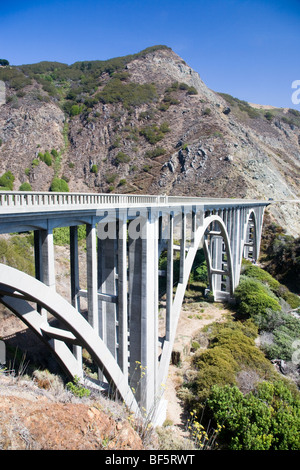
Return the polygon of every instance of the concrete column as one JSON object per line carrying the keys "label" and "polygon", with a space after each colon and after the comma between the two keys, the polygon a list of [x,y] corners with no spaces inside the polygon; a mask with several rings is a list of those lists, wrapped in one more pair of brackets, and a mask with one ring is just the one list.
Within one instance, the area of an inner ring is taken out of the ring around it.
{"label": "concrete column", "polygon": [[[210,244],[211,250],[212,270],[221,271],[222,269],[222,249],[223,239],[221,236],[217,236],[213,235],[211,239],[211,246]],[[217,300],[217,292],[221,291],[221,275],[212,272],[212,289],[215,297]]]}
{"label": "concrete column", "polygon": [[180,268],[179,279],[179,283],[182,283],[184,278],[185,263],[186,249],[186,216],[184,207],[182,207],[181,218],[181,230],[180,251]]}
{"label": "concrete column", "polygon": [[117,287],[118,303],[117,307],[118,317],[118,342],[119,346],[118,351],[118,363],[125,376],[128,377],[128,305],[127,282],[127,215],[124,213],[119,214],[118,223],[118,282]]}
{"label": "concrete column", "polygon": [[141,343],[142,339],[141,326],[142,302],[142,241],[140,238],[136,239],[129,239],[128,243],[129,285],[129,303],[128,307],[129,313],[129,335],[130,347],[129,370],[129,376],[130,384],[135,390],[137,400],[140,401],[140,390],[138,390],[138,385],[141,379],[140,362],[141,364]]}
{"label": "concrete column", "polygon": [[[35,262],[35,274],[37,279],[45,284],[54,290],[55,290],[55,263],[54,254],[53,233],[51,227],[46,230],[38,230],[34,231],[34,240]],[[37,308],[39,312],[45,319],[47,322],[47,311],[39,306]]]}
{"label": "concrete column", "polygon": [[129,236],[129,306],[130,318],[129,322],[130,328],[130,368],[129,381],[135,392],[136,398],[145,409],[147,414],[151,412],[156,398],[157,390],[158,346],[158,219],[152,216],[148,212],[148,219],[145,224],[142,238],[132,239]]}
{"label": "concrete column", "polygon": [[192,209],[192,213],[191,230],[191,246],[194,247],[195,243],[195,237],[197,226],[197,216],[196,209],[193,205]]}
{"label": "concrete column", "polygon": [[240,236],[241,238],[240,229],[240,209],[238,208],[234,208],[233,211],[232,228],[231,237],[232,255],[233,259],[234,281],[234,288],[238,286],[239,280],[239,267],[240,269],[239,260],[239,256]]}
{"label": "concrete column", "polygon": [[170,330],[171,326],[171,317],[173,301],[173,263],[174,259],[173,244],[174,222],[174,214],[170,212],[169,219],[169,235],[167,251],[167,275],[166,298],[166,340],[169,341],[171,332]]}
{"label": "concrete column", "polygon": [[47,230],[40,230],[41,237],[42,259],[42,274],[41,279],[43,283],[55,290],[55,264],[54,253],[53,232],[51,228]]}
{"label": "concrete column", "polygon": [[97,244],[96,227],[94,223],[90,224],[86,224],[86,237],[87,271],[87,289],[88,311],[88,321],[99,334],[98,307],[98,291],[97,268]]}
{"label": "concrete column", "polygon": [[[78,294],[80,289],[79,280],[78,250],[78,226],[70,226],[70,257],[71,279],[71,300],[72,306],[76,308],[80,313],[80,297]],[[81,376],[83,376],[82,361],[82,347],[77,345],[73,345],[73,353],[79,364],[81,372]]]}
{"label": "concrete column", "polygon": [[266,206],[260,206],[254,209],[254,211],[256,216],[256,233],[255,231],[256,239],[256,251],[255,256],[257,260],[259,258],[260,250],[261,238],[263,222],[265,207]]}

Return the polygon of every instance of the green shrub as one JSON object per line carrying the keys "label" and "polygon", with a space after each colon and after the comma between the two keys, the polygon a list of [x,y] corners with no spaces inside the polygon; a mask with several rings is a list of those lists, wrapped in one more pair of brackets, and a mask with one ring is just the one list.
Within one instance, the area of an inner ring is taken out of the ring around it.
{"label": "green shrub", "polygon": [[166,149],[163,148],[158,146],[152,150],[150,150],[145,153],[145,157],[151,158],[155,158],[159,156],[164,155],[166,153]]}
{"label": "green shrub", "polygon": [[191,86],[189,88],[188,86],[187,94],[190,95],[197,95],[198,93],[198,92],[195,87]]}
{"label": "green shrub", "polygon": [[143,167],[143,171],[145,172],[149,172],[152,167],[151,165],[145,164]]}
{"label": "green shrub", "polygon": [[40,151],[38,155],[41,161],[43,161],[47,166],[51,166],[53,161],[53,158],[49,151],[46,151],[43,155]]}
{"label": "green shrub", "polygon": [[160,103],[158,106],[158,108],[159,110],[164,112],[168,110],[170,106],[170,104],[168,103]]}
{"label": "green shrub", "polygon": [[78,115],[82,112],[84,107],[83,105],[73,104],[70,109],[69,113],[71,117]]}
{"label": "green shrub", "polygon": [[186,85],[188,84],[182,82],[182,83],[179,84],[179,89],[182,90],[187,90],[189,89],[189,85]]}
{"label": "green shrub", "polygon": [[239,285],[235,291],[235,297],[237,304],[238,313],[244,316],[254,318],[259,315],[265,314],[269,309],[275,312],[281,310],[280,304],[275,298],[267,287],[259,281],[254,279],[248,278],[241,276]]}
{"label": "green shrub", "polygon": [[30,275],[34,276],[35,270],[34,266],[33,245],[33,235],[18,235],[12,237],[9,239],[0,239],[0,262],[17,269]]}
{"label": "green shrub", "polygon": [[267,111],[264,116],[265,116],[265,117],[268,121],[272,121],[273,117],[274,118],[273,114],[269,111]]}
{"label": "green shrub", "polygon": [[[53,232],[53,236],[54,244],[57,245],[63,246],[64,245],[70,245],[70,232],[69,227],[57,227],[59,228],[54,228]],[[86,226],[84,225],[79,225],[78,228],[78,241],[84,240],[86,237]]]}
{"label": "green shrub", "polygon": [[19,188],[19,191],[32,191],[32,188],[30,184],[31,183],[25,182],[21,184]]}
{"label": "green shrub", "polygon": [[164,134],[170,132],[171,130],[168,123],[167,122],[163,122],[160,126],[159,130]]}
{"label": "green shrub", "polygon": [[269,315],[263,317],[258,324],[261,331],[266,331],[272,334],[272,341],[269,341],[261,346],[270,360],[278,358],[288,361],[292,361],[292,356],[295,350],[293,344],[300,336],[300,319],[291,315],[290,313],[278,312],[275,314],[270,312]]}
{"label": "green shrub", "polygon": [[116,156],[114,162],[116,166],[123,163],[128,163],[130,161],[130,157],[126,154],[124,152],[120,151]]}
{"label": "green shrub", "polygon": [[55,177],[57,178],[53,178],[50,190],[54,192],[69,192],[69,188],[67,183],[65,180]]}
{"label": "green shrub", "polygon": [[165,133],[170,132],[170,129],[168,123],[164,122],[158,128],[158,126],[154,124],[147,126],[146,126],[140,130],[140,135],[144,136],[147,141],[152,145],[163,139]]}
{"label": "green shrub", "polygon": [[193,366],[198,372],[195,381],[192,383],[188,384],[188,388],[191,388],[193,393],[193,402],[195,399],[195,403],[191,404],[191,407],[197,409],[202,409],[203,405],[209,394],[212,386],[216,384],[224,385],[229,384],[236,384],[236,374],[238,370],[238,364],[232,357],[231,353],[226,349],[217,346],[200,353],[196,352],[193,361]]}
{"label": "green shrub", "polygon": [[107,174],[105,177],[106,182],[109,184],[114,183],[117,177],[117,174],[115,173],[111,174]]}
{"label": "green shrub", "polygon": [[103,90],[96,95],[96,99],[103,103],[114,103],[121,102],[125,108],[132,106],[137,106],[145,103],[149,103],[157,99],[157,94],[156,89],[154,84],[144,84],[130,83],[126,84],[118,78],[113,78],[106,84]]}
{"label": "green shrub", "polygon": [[195,269],[194,280],[199,281],[206,284],[208,283],[208,272],[206,263],[205,260],[202,264]]}
{"label": "green shrub", "polygon": [[300,404],[299,393],[293,393],[284,382],[280,381],[272,383],[266,381],[259,384],[256,391],[243,395],[236,386],[214,386],[207,401],[209,407],[217,424],[222,428],[217,440],[222,448],[234,450],[300,450]]}
{"label": "green shrub", "polygon": [[246,370],[254,371],[258,376],[265,377],[272,377],[273,371],[272,366],[261,351],[256,346],[254,341],[257,336],[258,332],[257,326],[250,320],[243,323],[239,321],[228,321],[224,323],[216,323],[209,325],[210,333],[209,337],[210,341],[208,349],[204,351],[197,351],[193,357],[192,366],[197,372],[195,379],[186,385],[192,392],[192,396],[188,396],[188,405],[193,408],[199,411],[203,409],[205,401],[209,395],[213,385],[224,385],[229,384],[233,385],[237,383],[237,375],[239,371]]}
{"label": "green shrub", "polygon": [[290,289],[283,285],[277,280],[269,273],[263,269],[257,266],[250,264],[252,265],[247,265],[244,269],[243,274],[249,277],[260,281],[265,284],[269,286],[273,293],[279,298],[281,298],[288,302],[291,308],[296,308],[300,306],[300,300],[298,296],[288,290]]}
{"label": "green shrub", "polygon": [[15,178],[11,171],[6,171],[0,178],[0,189],[6,188],[10,190],[13,190],[13,185]]}
{"label": "green shrub", "polygon": [[209,116],[211,113],[211,109],[207,107],[207,108],[204,109],[202,113],[204,116]]}
{"label": "green shrub", "polygon": [[275,294],[281,284],[275,279],[266,271],[257,266],[252,264],[248,264],[243,270],[243,274],[248,277],[261,281],[263,283],[268,284],[272,291],[273,291]]}
{"label": "green shrub", "polygon": [[91,168],[91,172],[95,174],[99,173],[98,172],[98,165],[94,164],[93,164]]}
{"label": "green shrub", "polygon": [[73,380],[73,382],[68,382],[66,385],[67,389],[71,391],[74,395],[81,398],[85,396],[90,396],[90,390],[87,389],[80,385],[80,381],[79,377],[75,376]]}

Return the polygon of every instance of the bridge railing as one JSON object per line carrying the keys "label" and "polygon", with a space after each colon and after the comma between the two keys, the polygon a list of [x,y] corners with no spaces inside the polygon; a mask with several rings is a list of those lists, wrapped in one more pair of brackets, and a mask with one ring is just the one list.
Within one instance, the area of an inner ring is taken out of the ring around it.
{"label": "bridge railing", "polygon": [[142,206],[149,205],[153,206],[170,205],[187,205],[202,204],[210,206],[221,205],[221,206],[228,205],[230,206],[238,204],[243,205],[248,205],[267,204],[263,201],[239,199],[208,198],[181,196],[153,195],[116,194],[98,193],[68,193],[50,192],[0,191],[0,214],[28,212],[35,212],[40,210],[55,211],[81,209],[97,209],[101,207],[121,207]]}
{"label": "bridge railing", "polygon": [[133,195],[113,194],[91,193],[68,193],[48,192],[0,191],[0,210],[11,209],[17,209],[26,208],[31,209],[39,207],[43,208],[51,208],[59,210],[62,208],[66,209],[68,206],[97,207],[105,205],[119,205],[154,204],[166,204],[168,201],[168,196],[158,195]]}

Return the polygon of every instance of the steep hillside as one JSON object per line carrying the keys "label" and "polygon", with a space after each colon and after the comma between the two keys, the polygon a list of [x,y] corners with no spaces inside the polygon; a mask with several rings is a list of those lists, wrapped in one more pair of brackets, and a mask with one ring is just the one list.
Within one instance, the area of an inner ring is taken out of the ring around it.
{"label": "steep hillside", "polygon": [[[70,191],[167,194],[225,197],[249,197],[270,198],[282,200],[299,198],[300,134],[300,113],[291,109],[266,109],[208,89],[197,73],[167,46],[156,46],[133,55],[106,61],[80,62],[70,66],[53,62],[0,68],[0,79],[6,84],[6,102],[0,106],[0,174],[10,170],[15,177],[14,189],[18,189],[21,183],[29,182],[33,190],[49,190],[54,176],[67,180]],[[300,204],[279,204],[272,206],[271,211],[278,223],[294,236],[300,232]]]}

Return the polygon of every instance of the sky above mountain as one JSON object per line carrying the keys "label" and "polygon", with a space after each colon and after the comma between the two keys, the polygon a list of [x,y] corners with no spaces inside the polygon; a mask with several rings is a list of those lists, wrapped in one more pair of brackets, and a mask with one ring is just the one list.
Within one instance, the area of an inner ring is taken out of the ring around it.
{"label": "sky above mountain", "polygon": [[0,58],[8,59],[11,65],[29,64],[45,60],[63,62],[69,64],[82,60],[103,60],[135,53],[154,45],[162,44],[168,46],[199,74],[208,87],[216,91],[225,92],[248,102],[293,108],[300,111],[300,103],[293,103],[292,96],[296,90],[292,88],[293,82],[298,81],[300,90],[300,62],[299,58],[300,36],[300,0],[239,0],[218,0],[205,2],[201,0],[159,0],[75,0],[31,0],[25,1],[1,2],[0,15]]}

